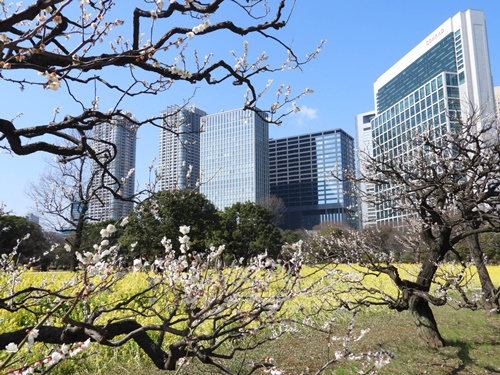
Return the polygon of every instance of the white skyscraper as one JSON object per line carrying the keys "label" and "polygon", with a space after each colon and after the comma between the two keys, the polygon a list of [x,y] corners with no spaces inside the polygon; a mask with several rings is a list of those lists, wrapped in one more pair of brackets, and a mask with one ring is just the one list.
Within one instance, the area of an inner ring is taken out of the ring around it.
{"label": "white skyscraper", "polygon": [[201,150],[201,169],[202,177],[200,191],[220,210],[239,202],[257,202],[270,195],[269,174],[269,139],[268,124],[264,119],[267,115],[263,113],[258,114],[251,110],[236,109],[202,117]]}
{"label": "white skyscraper", "polygon": [[[93,147],[97,154],[105,152],[110,147],[105,142],[113,143],[116,147],[116,158],[110,163],[108,168],[110,172],[121,184],[119,191],[123,197],[133,197],[135,190],[135,168],[136,146],[136,135],[137,131],[136,127],[127,121],[120,120],[116,120],[109,123],[98,125],[94,130],[93,137],[104,141],[104,142],[94,142]],[[97,191],[99,199],[93,199],[90,204],[89,215],[92,220],[97,220],[101,221],[111,219],[116,219],[127,216],[133,208],[133,202],[116,199],[110,191],[101,188]],[[104,185],[116,191],[118,187],[117,183],[109,176],[105,175]],[[92,173],[100,172],[100,168],[95,162],[92,167]],[[100,178],[93,182],[96,188],[100,185]],[[106,159],[105,153],[100,156]]]}
{"label": "white skyscraper", "polygon": [[[371,121],[375,116],[375,111],[368,112],[356,115],[355,121],[356,129],[356,139],[358,152],[356,160],[357,168],[361,173],[365,172],[363,165],[363,155],[372,155],[372,134]],[[358,213],[361,227],[365,228],[376,224],[376,213],[375,206],[364,201],[361,198],[358,202]],[[361,182],[358,187],[361,192],[369,194],[373,194],[375,187],[371,184]]]}
{"label": "white skyscraper", "polygon": [[[468,10],[459,13],[447,20],[387,71],[377,79],[374,85],[376,115],[371,123],[373,155],[376,159],[381,155],[391,158],[396,158],[411,151],[411,135],[432,132],[434,137],[438,137],[459,126],[456,115],[466,116],[470,105],[482,109],[487,113],[494,113],[494,94],[491,73],[485,20],[483,12],[476,10]],[[377,224],[398,222],[402,214],[387,205],[377,208]]]}
{"label": "white skyscraper", "polygon": [[195,189],[200,177],[200,120],[202,116],[206,115],[206,112],[194,107],[185,108],[176,105],[168,107],[163,113],[164,117],[163,126],[160,131],[159,163],[161,176],[160,185],[160,190],[173,189]]}
{"label": "white skyscraper", "polygon": [[494,86],[494,93],[496,106],[497,122],[500,121],[500,86],[496,86],[495,88]]}

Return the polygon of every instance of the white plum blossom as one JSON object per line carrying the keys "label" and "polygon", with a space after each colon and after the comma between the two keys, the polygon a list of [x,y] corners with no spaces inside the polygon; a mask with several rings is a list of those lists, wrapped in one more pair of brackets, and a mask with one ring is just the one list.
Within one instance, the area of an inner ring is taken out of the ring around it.
{"label": "white plum blossom", "polygon": [[[260,261],[266,258],[267,252],[247,260],[249,267],[241,267],[236,263],[225,269],[223,263],[220,268],[214,260],[220,259],[225,249],[224,245],[211,245],[208,254],[192,252],[188,255],[180,255],[172,249],[171,241],[164,237],[161,242],[166,249],[161,264],[162,271],[158,278],[147,277],[150,283],[162,280],[167,288],[175,294],[175,302],[183,311],[188,310],[194,326],[199,325],[208,319],[219,319],[234,311],[238,313],[251,314],[255,311],[260,314],[261,308],[265,313],[257,316],[262,318],[262,324],[273,330],[275,339],[285,332],[296,332],[292,326],[281,325],[275,318],[284,303],[303,293],[315,292],[307,285],[303,290],[299,280],[290,291],[285,288],[269,293],[275,289],[271,287],[276,281],[272,273],[264,275],[259,271]],[[100,246],[96,245],[94,250],[75,254],[79,261],[85,265],[87,280],[84,290],[86,294],[91,297],[100,291],[101,285],[89,279],[99,275],[104,282],[105,277],[113,276],[111,265],[103,259],[110,254],[116,255],[117,246],[104,250],[103,247],[109,245],[108,239],[102,239]],[[90,339],[83,343],[71,345],[64,344],[57,348],[52,347],[45,357],[33,363],[32,367],[24,367],[20,374],[37,373],[62,361],[74,357],[90,346]],[[185,253],[189,250],[191,227],[184,225],[179,227],[180,252]],[[273,375],[283,375],[283,371],[274,366],[272,357],[264,356],[266,364],[262,372]],[[378,368],[388,363],[391,357],[387,355],[379,356],[372,355],[373,367]],[[248,328],[246,322],[235,322],[240,325],[239,332],[243,335],[253,335],[262,328]],[[362,357],[350,355],[349,351],[345,349],[334,354],[337,359],[367,359],[366,355]],[[39,334],[38,329],[27,330],[26,345],[33,346]],[[301,260],[301,241],[287,246],[297,260]],[[15,353],[20,349],[12,342],[5,348],[8,352]],[[117,230],[109,225],[102,233],[107,235]],[[369,330],[362,330],[358,338],[350,337],[350,339],[356,341],[362,338]],[[211,272],[214,267],[225,272]],[[244,282],[234,283],[235,278]],[[277,278],[287,277],[275,274]],[[314,324],[308,321],[307,325]],[[241,263],[246,259],[241,258]]]}
{"label": "white plum blossom", "polygon": [[179,242],[182,244],[188,244],[190,239],[190,237],[186,235],[183,236],[178,238]]}
{"label": "white plum blossom", "polygon": [[112,234],[116,232],[116,228],[113,224],[109,224],[106,228],[101,229],[100,234],[102,238],[110,237]]}
{"label": "white plum blossom", "polygon": [[164,236],[162,240],[161,239],[161,244],[165,247],[167,251],[170,251],[172,248],[171,241],[172,240],[168,239]]}
{"label": "white plum blossom", "polygon": [[203,32],[204,30],[210,26],[210,22],[207,20],[206,20],[201,24],[199,25],[194,27],[192,30],[193,33],[196,34]]}
{"label": "white plum blossom", "polygon": [[182,234],[187,235],[190,231],[190,226],[181,226],[180,225],[179,230]]}
{"label": "white plum blossom", "polygon": [[112,234],[116,232],[116,227],[112,224],[108,224],[107,228],[106,226],[106,231],[110,234]]}
{"label": "white plum blossom", "polygon": [[16,353],[18,350],[18,346],[14,343],[9,343],[5,348],[6,352],[11,353]]}
{"label": "white plum blossom", "polygon": [[50,72],[45,71],[44,73],[39,72],[41,73],[38,74],[44,76],[47,80],[47,82],[44,87],[55,91],[59,89],[60,85],[60,77],[54,72],[48,73]]}
{"label": "white plum blossom", "polygon": [[[378,368],[384,367],[386,365],[390,363],[392,355],[391,357],[390,353],[386,355],[379,355],[379,357],[374,363],[375,367]],[[382,354],[384,354],[383,352]]]}
{"label": "white plum blossom", "polygon": [[[90,338],[83,342],[78,346],[75,348],[69,350],[69,356],[72,357],[73,357],[86,350],[89,349],[90,345]],[[64,353],[64,352],[62,349],[61,351]]]}
{"label": "white plum blossom", "polygon": [[29,366],[21,372],[20,373],[20,374],[25,375],[31,374],[35,373],[35,367],[32,365]]}
{"label": "white plum blossom", "polygon": [[366,334],[366,333],[370,332],[370,329],[369,328],[361,330],[360,335],[358,337],[354,338],[354,341],[358,341],[362,339]]}
{"label": "white plum blossom", "polygon": [[27,341],[27,345],[30,347],[34,345],[34,342],[36,338],[37,338],[39,334],[39,330],[34,328],[28,331]]}
{"label": "white plum blossom", "polygon": [[126,177],[125,178],[126,180],[130,178],[133,174],[135,172],[135,168],[131,168],[128,172]]}
{"label": "white plum blossom", "polygon": [[84,265],[91,263],[93,260],[93,255],[95,255],[91,252],[84,252],[82,255],[80,252],[76,252],[75,254],[78,261]]}
{"label": "white plum blossom", "polygon": [[195,34],[193,34],[195,33],[191,31],[187,33],[186,32],[186,37],[191,40],[192,40]]}
{"label": "white plum blossom", "polygon": [[283,373],[283,372],[279,370],[274,366],[272,367],[268,370],[264,370],[264,372],[267,372],[271,374],[272,375],[282,375]]}
{"label": "white plum blossom", "polygon": [[70,352],[70,346],[67,344],[63,344],[60,349],[61,349],[61,352],[66,355],[67,354]]}
{"label": "white plum blossom", "polygon": [[60,362],[63,358],[64,360],[64,355],[61,353],[57,351],[56,351],[54,352],[53,352],[50,358],[51,358],[51,362],[55,364],[56,363]]}
{"label": "white plum blossom", "polygon": [[172,74],[176,74],[180,76],[180,77],[184,79],[189,78],[192,76],[192,73],[182,68],[179,68],[175,65],[169,68]]}
{"label": "white plum blossom", "polygon": [[125,226],[128,224],[129,220],[128,216],[127,216],[123,218],[120,224],[120,226],[124,227]]}
{"label": "white plum blossom", "polygon": [[60,25],[62,22],[62,17],[58,14],[56,14],[52,19],[56,25]]}
{"label": "white plum blossom", "polygon": [[[106,264],[107,263],[103,262],[104,258],[112,252],[108,250],[101,251],[102,247],[98,246],[94,245],[94,249],[98,251],[94,252],[96,253],[88,251],[83,253],[77,252],[75,254],[78,261],[84,265],[93,265],[98,267],[99,269],[103,270],[106,268]],[[105,239],[101,244],[108,242]]]}

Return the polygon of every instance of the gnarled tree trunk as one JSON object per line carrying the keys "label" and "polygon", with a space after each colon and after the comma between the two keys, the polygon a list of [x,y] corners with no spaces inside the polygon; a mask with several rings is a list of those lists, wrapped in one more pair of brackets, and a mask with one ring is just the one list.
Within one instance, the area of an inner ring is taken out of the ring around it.
{"label": "gnarled tree trunk", "polygon": [[432,282],[438,267],[437,265],[446,253],[445,247],[441,241],[437,241],[430,246],[429,252],[426,256],[423,262],[415,284],[415,290],[409,296],[408,305],[416,326],[418,336],[422,344],[434,348],[444,347],[445,343],[439,332],[435,318],[429,304],[429,300],[421,296],[429,293]]}
{"label": "gnarled tree trunk", "polygon": [[496,291],[484,261],[484,254],[480,246],[478,235],[476,234],[469,237],[467,240],[472,258],[476,267],[481,285],[482,293],[482,304],[487,313],[500,313],[500,289]]}
{"label": "gnarled tree trunk", "polygon": [[417,330],[417,334],[422,344],[434,348],[444,347],[444,341],[439,332],[436,321],[428,301],[419,296],[412,295],[409,300],[409,309],[413,317]]}

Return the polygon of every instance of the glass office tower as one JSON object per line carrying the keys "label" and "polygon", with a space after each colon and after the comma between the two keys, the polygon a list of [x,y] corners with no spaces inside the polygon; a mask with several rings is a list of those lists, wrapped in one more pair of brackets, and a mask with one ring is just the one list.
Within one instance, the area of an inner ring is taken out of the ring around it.
{"label": "glass office tower", "polygon": [[[374,85],[376,117],[371,121],[374,158],[383,155],[392,158],[411,152],[411,134],[431,133],[437,138],[458,125],[456,119],[457,115],[467,116],[467,110],[471,104],[490,113],[494,110],[493,87],[490,66],[485,19],[482,11],[469,10],[459,13],[446,21],[379,78]],[[399,222],[403,214],[394,210],[389,206],[377,207],[377,224],[386,224]],[[385,187],[375,187],[379,191]]]}
{"label": "glass office tower", "polygon": [[[100,139],[106,142],[110,142],[116,146],[116,156],[109,166],[109,171],[121,184],[119,191],[123,197],[132,197],[135,192],[135,167],[137,128],[132,124],[127,121],[115,120],[109,123],[101,124],[94,128],[94,138]],[[89,213],[91,219],[101,221],[111,219],[117,219],[127,216],[133,208],[133,202],[120,200],[114,197],[110,191],[103,189],[99,189],[98,192],[99,199],[94,199],[90,202]],[[97,154],[101,154],[106,159],[105,151],[110,146],[103,142],[94,142],[93,147]],[[104,184],[113,190],[117,190],[118,186],[116,182],[107,174],[104,178]],[[92,173],[98,173],[100,168],[95,162],[92,166]],[[94,183],[96,188],[102,182],[98,178]]]}
{"label": "glass office tower", "polygon": [[202,117],[201,150],[201,182],[200,191],[220,210],[239,202],[258,202],[269,196],[269,161],[268,144],[269,138],[268,123],[264,120],[267,116],[265,112],[258,113],[248,110],[236,109]]}
{"label": "glass office tower", "polygon": [[206,112],[195,107],[182,107],[175,105],[169,107],[162,113],[164,117],[162,127],[160,131],[159,162],[160,176],[160,190],[175,189],[196,189],[199,182],[200,174],[200,125],[201,117],[206,115]]}
{"label": "glass office tower", "polygon": [[339,181],[331,176],[334,170],[342,178],[342,171],[346,169],[353,171],[355,166],[354,153],[354,139],[342,130],[331,130],[316,133],[284,138],[269,140],[270,178],[271,194],[280,197],[284,201],[286,208],[282,229],[310,229],[341,224],[356,225],[355,210],[356,200],[354,196],[352,186],[348,183]]}

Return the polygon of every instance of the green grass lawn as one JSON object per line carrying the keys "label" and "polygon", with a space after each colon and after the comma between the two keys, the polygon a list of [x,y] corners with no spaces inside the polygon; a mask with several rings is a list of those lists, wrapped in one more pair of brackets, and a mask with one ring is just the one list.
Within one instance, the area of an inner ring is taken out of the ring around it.
{"label": "green grass lawn", "polygon": [[[362,344],[369,348],[370,346],[388,349],[395,353],[396,357],[381,373],[386,374],[489,374],[500,373],[500,316],[488,316],[482,311],[456,310],[446,306],[434,309],[435,315],[441,334],[446,342],[446,347],[439,349],[432,349],[421,346],[416,338],[415,329],[409,312],[389,312],[383,315],[361,318],[360,325],[364,324],[371,326],[371,331]],[[342,374],[332,370],[331,374]]]}
{"label": "green grass lawn", "polygon": [[[365,351],[385,349],[393,352],[395,357],[390,364],[380,370],[380,374],[430,374],[434,375],[449,374],[500,374],[500,316],[486,316],[483,311],[454,310],[449,306],[434,309],[441,333],[448,346],[438,350],[422,347],[416,337],[416,331],[409,312],[400,313],[386,310],[373,314],[357,315],[356,324],[358,330],[370,327],[370,332],[361,340],[353,344],[353,350]],[[300,370],[310,369],[312,374],[328,357],[328,349],[326,345],[326,337],[310,334],[303,334],[273,344],[277,363],[283,363],[282,368],[290,374],[300,374]],[[344,361],[329,368],[324,374],[356,374],[359,369],[354,362]]]}

